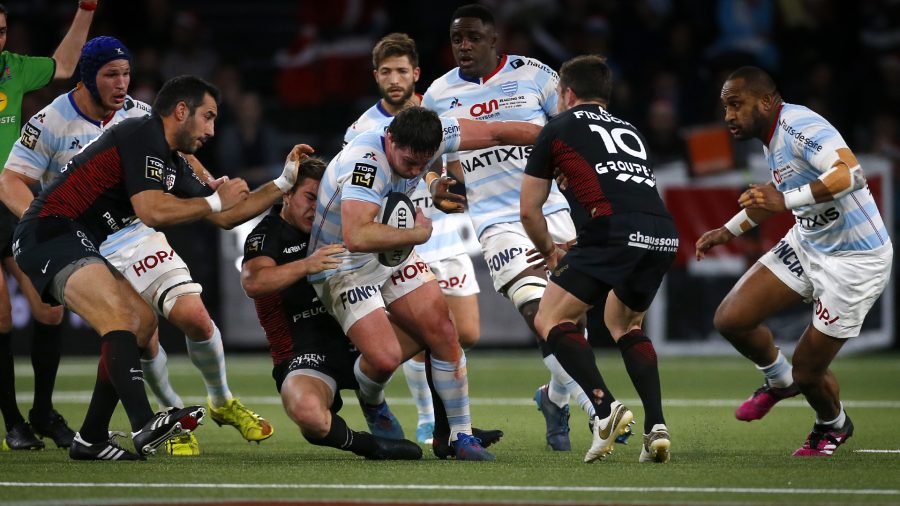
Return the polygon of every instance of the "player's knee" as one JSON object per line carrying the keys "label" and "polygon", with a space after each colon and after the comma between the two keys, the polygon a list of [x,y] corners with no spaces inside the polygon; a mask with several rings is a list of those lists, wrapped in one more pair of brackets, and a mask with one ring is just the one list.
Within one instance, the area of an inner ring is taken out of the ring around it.
{"label": "player's knee", "polygon": [[727,339],[731,340],[740,336],[745,332],[752,329],[755,325],[751,324],[741,317],[740,312],[734,309],[734,305],[722,303],[717,309],[713,319],[713,323],[718,332]]}
{"label": "player's knee", "polygon": [[311,395],[301,395],[292,402],[290,406],[289,415],[294,422],[300,427],[301,431],[305,437],[319,439],[328,434],[326,411],[318,399]]}
{"label": "player's knee", "polygon": [[459,345],[464,349],[470,349],[475,346],[480,339],[480,329],[478,326],[466,325],[462,325],[458,327],[458,337]]}
{"label": "player's knee", "polygon": [[193,341],[206,341],[211,337],[213,329],[211,319],[202,301],[199,296],[180,296],[176,300],[172,308],[168,314],[168,319],[174,324]]}
{"label": "player's knee", "polygon": [[371,356],[366,357],[366,360],[373,370],[373,377],[390,377],[401,364],[401,355],[385,352],[381,352]]}

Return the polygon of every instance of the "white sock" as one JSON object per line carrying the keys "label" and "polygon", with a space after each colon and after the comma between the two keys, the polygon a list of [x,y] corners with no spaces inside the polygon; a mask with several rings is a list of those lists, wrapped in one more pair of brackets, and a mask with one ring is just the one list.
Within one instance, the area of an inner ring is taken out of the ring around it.
{"label": "white sock", "polygon": [[841,402],[840,408],[840,412],[838,416],[834,419],[829,421],[821,421],[817,415],[815,424],[819,425],[823,425],[831,427],[835,429],[842,429],[846,421],[846,415],[844,411],[842,403]]}
{"label": "white sock", "polygon": [[[590,417],[594,417],[594,408],[588,397],[583,390],[578,384],[565,370],[553,354],[544,357],[543,361],[551,373],[551,379],[548,390],[548,396],[551,401],[559,407],[563,407],[569,403],[570,398],[574,399]],[[554,393],[555,388],[558,393]]]}
{"label": "white sock", "polygon": [[155,395],[158,403],[161,410],[171,407],[184,407],[183,401],[174,390],[169,381],[167,365],[167,355],[160,344],[156,357],[152,359],[148,360],[142,358],[140,361],[144,374],[144,379]]}
{"label": "white sock", "polygon": [[224,350],[220,331],[213,321],[213,334],[207,341],[197,342],[186,337],[187,348],[191,361],[201,373],[210,399],[214,407],[220,407],[233,398],[227,383]]}
{"label": "white sock", "polygon": [[426,367],[424,362],[420,362],[410,359],[403,364],[403,371],[411,394],[416,404],[418,416],[418,425],[422,425],[426,423],[434,423],[435,419],[432,395],[427,382]]}
{"label": "white sock", "polygon": [[442,401],[446,410],[450,429],[450,442],[457,440],[458,433],[472,434],[470,408],[466,367],[466,358],[463,352],[459,364],[438,360],[432,357],[432,376],[436,390]]}
{"label": "white sock", "polygon": [[757,366],[764,374],[770,386],[780,388],[786,388],[793,385],[792,366],[779,349],[777,358],[773,363],[763,367]]}
{"label": "white sock", "polygon": [[360,355],[354,364],[354,374],[359,385],[359,389],[357,393],[358,398],[368,405],[377,406],[384,402],[384,387],[387,382],[383,383],[379,383],[366,376],[360,367],[360,363],[362,356]]}

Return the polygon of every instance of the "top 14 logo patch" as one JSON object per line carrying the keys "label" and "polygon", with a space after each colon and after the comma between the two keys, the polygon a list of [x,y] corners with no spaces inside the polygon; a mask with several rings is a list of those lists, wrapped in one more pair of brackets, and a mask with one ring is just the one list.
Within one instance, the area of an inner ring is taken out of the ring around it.
{"label": "top 14 logo patch", "polygon": [[377,167],[373,165],[362,163],[356,163],[354,167],[350,183],[354,185],[364,187],[369,189],[373,188]]}

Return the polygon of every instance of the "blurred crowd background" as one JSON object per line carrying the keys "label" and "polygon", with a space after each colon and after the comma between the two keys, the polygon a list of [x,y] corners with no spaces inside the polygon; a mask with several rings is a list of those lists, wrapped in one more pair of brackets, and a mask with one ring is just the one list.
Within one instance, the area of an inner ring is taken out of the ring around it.
{"label": "blurred crowd background", "polygon": [[[492,8],[499,22],[501,52],[534,57],[555,68],[572,56],[591,52],[608,56],[616,81],[610,111],[636,125],[645,135],[658,164],[687,159],[687,138],[696,128],[723,123],[718,93],[727,73],[743,63],[761,66],[773,74],[786,101],[806,105],[831,120],[856,152],[876,154],[891,161],[896,180],[900,166],[900,0],[498,0],[480,2]],[[447,37],[452,11],[466,2],[447,1],[379,0],[152,0],[130,1],[101,0],[90,35],[116,35],[134,54],[131,95],[150,103],[163,80],[188,72],[209,79],[224,92],[214,141],[197,154],[213,174],[245,177],[253,187],[277,176],[288,148],[296,142],[311,143],[326,160],[339,150],[344,129],[378,98],[372,74],[371,49],[379,38],[392,31],[407,32],[418,44],[422,74],[417,91],[424,92],[433,79],[455,66]],[[7,50],[34,55],[50,55],[61,39],[76,9],[76,0],[7,0],[9,31]],[[170,232],[173,241],[209,294],[216,290],[215,230],[201,225]],[[76,82],[46,88],[27,95],[22,117],[28,117]],[[734,149],[760,151],[758,143],[747,143]],[[205,296],[213,313],[220,311],[216,300]],[[898,213],[895,188],[895,209],[882,209],[883,214]]]}

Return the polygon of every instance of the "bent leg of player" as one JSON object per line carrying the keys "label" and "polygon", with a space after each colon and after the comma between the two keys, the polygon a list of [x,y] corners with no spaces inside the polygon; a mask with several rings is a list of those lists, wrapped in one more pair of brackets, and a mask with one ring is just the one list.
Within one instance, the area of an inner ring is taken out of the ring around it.
{"label": "bent leg of player", "polygon": [[763,324],[766,319],[784,308],[810,298],[812,294],[812,286],[797,257],[791,240],[787,235],[745,273],[719,305],[714,318],[714,326],[740,353],[752,361],[764,375],[765,383],[737,408],[735,415],[738,420],[749,421],[761,419],[780,400],[798,395],[799,391],[794,384],[790,364],[774,343],[774,338],[769,328]]}
{"label": "bent leg of player", "polygon": [[[185,263],[168,243],[164,234],[154,231],[142,236],[132,244],[108,255],[110,259],[155,310],[185,333],[188,355],[201,374],[208,393],[208,405],[211,417],[219,425],[227,424],[235,427],[247,441],[259,442],[272,436],[274,430],[270,423],[248,408],[232,395],[227,383],[224,351],[219,330],[212,321],[200,297],[202,287],[193,281]],[[168,375],[165,367],[165,355],[156,354],[151,360],[152,377],[151,387],[163,403],[181,402],[168,383]],[[197,454],[199,450],[194,437],[185,435],[175,445],[175,453]],[[181,442],[188,446],[179,450]]]}
{"label": "bent leg of player", "polygon": [[[402,264],[398,270],[402,275],[395,277],[396,282],[389,281],[382,290],[392,318],[399,326],[425,343],[431,351],[431,372],[437,392],[445,408],[450,429],[450,441],[455,450],[457,460],[494,460],[493,456],[483,448],[478,440],[472,435],[465,356],[457,341],[457,335],[439,287],[425,264],[413,253],[412,263]],[[409,276],[403,269],[405,265],[412,265],[417,272]]]}

